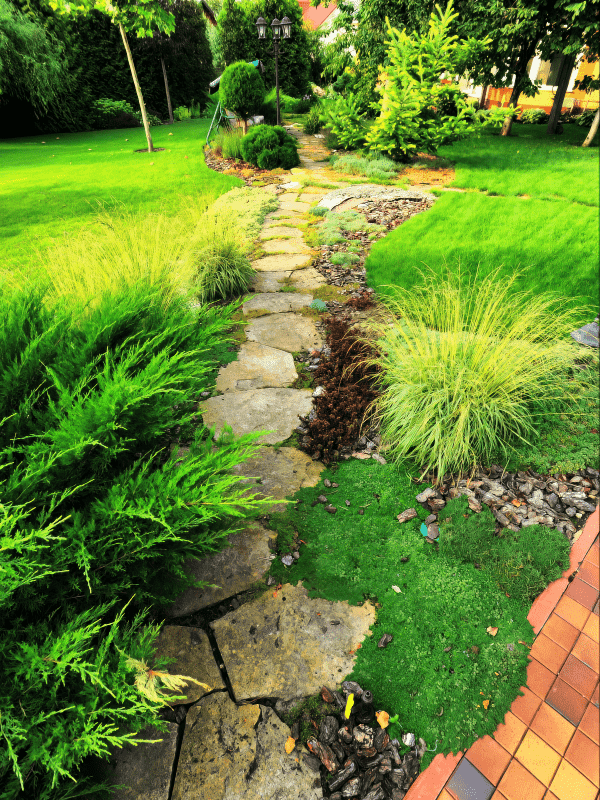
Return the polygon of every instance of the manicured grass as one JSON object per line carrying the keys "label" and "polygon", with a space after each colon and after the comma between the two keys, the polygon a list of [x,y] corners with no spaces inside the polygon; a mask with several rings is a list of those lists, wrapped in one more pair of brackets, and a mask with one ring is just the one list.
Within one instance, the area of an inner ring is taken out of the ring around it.
{"label": "manicured grass", "polygon": [[200,119],[152,128],[154,146],[166,148],[163,152],[138,153],[134,150],[147,146],[143,129],[128,129],[42,136],[0,141],[0,203],[3,209],[0,230],[2,249],[0,268],[30,267],[38,250],[43,252],[55,237],[76,232],[95,217],[101,204],[111,206],[122,204],[130,211],[152,212],[161,210],[174,215],[186,204],[185,198],[203,196],[210,202],[231,188],[243,185],[238,178],[210,171],[205,165],[203,149],[210,120]]}
{"label": "manicured grass", "polygon": [[[420,281],[419,270],[426,266],[441,275],[446,267],[454,272],[459,266],[465,275],[473,274],[478,266],[483,276],[499,266],[508,277],[518,270],[523,273],[514,286],[515,290],[552,291],[562,296],[576,300],[578,304],[597,308],[598,290],[597,247],[598,212],[596,208],[573,204],[566,201],[549,201],[508,197],[491,197],[480,194],[447,192],[437,199],[433,207],[425,213],[413,217],[373,245],[366,263],[368,284],[379,291],[386,285],[397,285],[408,289]],[[590,322],[590,310],[582,311],[581,322]]]}
{"label": "manicured grass", "polygon": [[452,185],[463,188],[470,188],[506,195],[527,195],[538,198],[563,198],[573,201],[597,206],[599,199],[599,163],[598,136],[595,141],[595,147],[585,149],[580,147],[588,132],[587,128],[580,127],[575,124],[565,124],[563,135],[548,136],[545,125],[526,125],[515,123],[513,127],[514,136],[502,137],[496,132],[485,131],[481,137],[460,141],[451,146],[440,148],[439,155],[450,159],[456,163],[456,179]]}
{"label": "manicured grass", "polygon": [[[453,501],[440,515],[442,534],[438,552],[426,543],[418,528],[428,513],[414,500],[421,487],[393,466],[352,460],[321,474],[339,484],[339,488],[326,488],[323,484],[298,492],[285,514],[271,516],[271,526],[278,530],[280,551],[300,548],[301,558],[288,569],[276,558],[270,571],[282,582],[302,581],[311,595],[358,605],[368,598],[377,605],[377,619],[371,635],[361,644],[351,678],[375,693],[375,706],[399,714],[400,732],[413,732],[424,739],[431,750],[447,752],[467,748],[476,737],[493,732],[526,681],[527,648],[521,642],[533,642],[533,633],[527,617],[532,597],[561,572],[559,564],[569,545],[557,531],[530,528],[514,537],[508,530],[503,538],[494,537],[494,521],[487,507],[481,514],[471,515],[464,499]],[[401,525],[395,517],[410,506],[418,508],[418,519]],[[335,515],[328,514],[322,504],[311,505],[321,493],[338,509]],[[384,649],[376,647],[383,633],[392,633],[393,641]],[[533,542],[537,555],[527,556]],[[542,537],[545,547],[539,547],[537,536]],[[486,629],[497,628],[497,635],[491,635]],[[444,531],[446,516],[451,520]]]}

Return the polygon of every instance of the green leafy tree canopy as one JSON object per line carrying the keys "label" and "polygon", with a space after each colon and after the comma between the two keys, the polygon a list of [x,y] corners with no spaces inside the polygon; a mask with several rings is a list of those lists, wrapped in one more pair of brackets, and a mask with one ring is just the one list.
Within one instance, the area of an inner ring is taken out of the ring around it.
{"label": "green leafy tree canopy", "polygon": [[260,106],[264,100],[266,90],[262,79],[257,69],[251,64],[241,61],[227,67],[221,78],[220,85],[220,98],[223,106],[231,110],[239,117],[244,120],[244,132],[247,133],[247,120]]}

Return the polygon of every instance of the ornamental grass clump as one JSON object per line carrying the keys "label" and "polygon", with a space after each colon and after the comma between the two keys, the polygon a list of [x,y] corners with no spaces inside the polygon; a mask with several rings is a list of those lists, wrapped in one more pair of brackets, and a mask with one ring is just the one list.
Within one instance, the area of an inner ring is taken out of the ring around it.
{"label": "ornamental grass clump", "polygon": [[488,458],[493,451],[506,454],[516,442],[526,441],[548,410],[551,401],[568,396],[572,391],[566,378],[576,352],[569,336],[576,317],[573,309],[550,294],[539,295],[511,290],[517,276],[500,279],[498,269],[489,276],[462,282],[460,274],[443,278],[423,276],[423,284],[408,290],[395,287],[383,301],[394,321],[379,328],[380,396],[372,409],[381,422],[382,441],[388,448],[389,456],[397,460],[410,456],[424,471],[435,470],[440,480],[447,471],[463,471]]}

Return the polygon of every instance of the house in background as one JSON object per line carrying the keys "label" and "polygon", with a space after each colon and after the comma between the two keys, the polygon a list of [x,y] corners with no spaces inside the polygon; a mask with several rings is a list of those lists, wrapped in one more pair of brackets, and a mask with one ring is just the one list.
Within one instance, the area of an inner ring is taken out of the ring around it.
{"label": "house in background", "polygon": [[[520,96],[518,104],[522,109],[538,108],[550,113],[554,100],[561,60],[560,55],[549,61],[543,61],[538,55],[529,62],[529,76],[532,81],[542,80],[538,93],[532,97]],[[598,80],[600,62],[588,62],[580,58],[573,69],[562,107],[562,113],[580,112],[587,109],[597,109],[599,105],[599,91],[587,92],[574,88],[575,82],[589,75]],[[512,87],[499,88],[476,86],[464,79],[458,82],[463,91],[480,102],[481,107],[490,108],[494,106],[508,105]]]}
{"label": "house in background", "polygon": [[298,0],[301,7],[305,24],[313,30],[320,28],[324,23],[332,21],[339,12],[335,1],[330,2],[327,7],[321,4],[315,7],[310,6],[310,0]]}

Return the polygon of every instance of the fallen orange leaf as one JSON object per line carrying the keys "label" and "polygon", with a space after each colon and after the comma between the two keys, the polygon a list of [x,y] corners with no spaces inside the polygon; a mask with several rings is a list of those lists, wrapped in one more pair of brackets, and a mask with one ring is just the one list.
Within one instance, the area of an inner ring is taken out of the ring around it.
{"label": "fallen orange leaf", "polygon": [[295,739],[293,737],[289,736],[285,744],[285,750],[287,754],[291,753],[295,747],[296,743]]}
{"label": "fallen orange leaf", "polygon": [[385,711],[376,711],[376,717],[377,721],[382,729],[388,728],[389,720],[389,714]]}
{"label": "fallen orange leaf", "polygon": [[482,704],[483,704],[483,707],[487,710],[489,706],[490,702],[490,700],[484,700]]}
{"label": "fallen orange leaf", "polygon": [[519,640],[518,643],[523,645],[529,648],[532,646],[523,641]]}
{"label": "fallen orange leaf", "polygon": [[498,632],[498,627],[495,627],[489,626],[486,628],[486,632],[492,636],[496,636]]}

